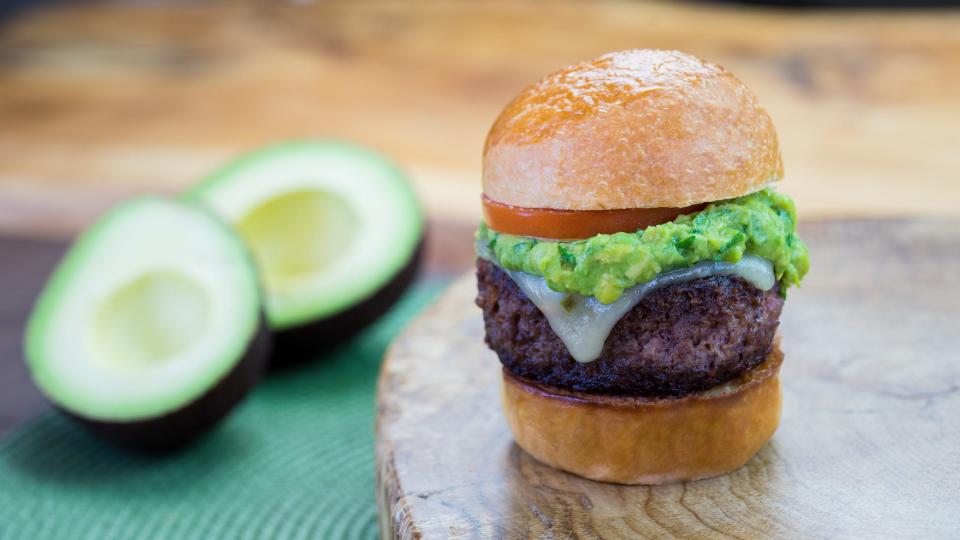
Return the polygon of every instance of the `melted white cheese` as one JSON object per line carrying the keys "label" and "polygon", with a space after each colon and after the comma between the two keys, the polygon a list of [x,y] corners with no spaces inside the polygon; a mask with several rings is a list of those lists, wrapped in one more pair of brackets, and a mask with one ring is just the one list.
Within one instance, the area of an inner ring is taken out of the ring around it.
{"label": "melted white cheese", "polygon": [[563,342],[575,360],[582,363],[591,362],[599,357],[605,342],[614,325],[649,293],[659,288],[704,277],[738,275],[759,289],[765,291],[773,287],[775,280],[772,264],[767,260],[753,256],[745,256],[738,263],[716,262],[701,262],[689,268],[662,273],[652,280],[626,290],[620,298],[610,304],[604,304],[591,296],[557,292],[550,289],[542,277],[516,271],[506,271],[524,293],[544,314],[553,330]]}

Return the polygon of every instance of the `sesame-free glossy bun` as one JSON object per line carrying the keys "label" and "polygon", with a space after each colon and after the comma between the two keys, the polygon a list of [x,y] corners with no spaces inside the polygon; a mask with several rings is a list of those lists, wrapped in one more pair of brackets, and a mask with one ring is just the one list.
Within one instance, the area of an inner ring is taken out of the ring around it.
{"label": "sesame-free glossy bun", "polygon": [[504,368],[502,392],[504,413],[517,444],[536,459],[553,467],[595,480],[625,484],[660,484],[705,478],[725,474],[742,466],[770,439],[780,422],[781,394],[778,374],[783,357],[776,343],[765,361],[737,379],[710,389],[678,398],[619,397],[570,391],[542,385],[518,378]]}
{"label": "sesame-free glossy bun", "polygon": [[776,134],[770,117],[745,85],[725,69],[677,51],[632,50],[606,54],[593,60],[563,69],[528,87],[503,110],[488,133],[483,156],[483,191],[493,201],[521,207],[578,210],[677,207],[736,197],[755,191],[782,178],[782,164]]}

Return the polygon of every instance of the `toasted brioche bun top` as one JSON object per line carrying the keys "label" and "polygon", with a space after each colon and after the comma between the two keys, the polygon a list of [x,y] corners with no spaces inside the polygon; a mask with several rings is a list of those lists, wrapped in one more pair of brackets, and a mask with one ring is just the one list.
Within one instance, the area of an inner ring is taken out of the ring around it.
{"label": "toasted brioche bun top", "polygon": [[783,173],[777,137],[770,117],[745,85],[725,69],[677,51],[633,50],[606,54],[593,60],[563,69],[528,87],[503,110],[488,134],[483,155],[483,191],[493,201],[521,207],[581,210],[669,207],[682,207],[749,194],[781,178]]}

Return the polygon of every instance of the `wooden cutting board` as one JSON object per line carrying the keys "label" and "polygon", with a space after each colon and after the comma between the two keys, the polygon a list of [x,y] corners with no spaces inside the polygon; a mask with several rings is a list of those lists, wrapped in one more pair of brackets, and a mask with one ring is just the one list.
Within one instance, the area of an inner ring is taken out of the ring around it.
{"label": "wooden cutting board", "polygon": [[480,312],[473,304],[475,284],[472,274],[460,279],[396,341],[386,358],[380,378],[377,431],[378,500],[384,537],[416,538],[507,537],[561,538],[694,537],[817,537],[821,538],[958,537],[960,528],[960,221],[874,221],[813,222],[800,230],[811,248],[812,270],[800,290],[792,289],[782,317],[784,406],[781,426],[771,442],[742,469],[721,478],[659,487],[631,487],[591,482],[537,463],[514,444],[502,418],[499,400],[499,367],[496,356],[485,347]]}

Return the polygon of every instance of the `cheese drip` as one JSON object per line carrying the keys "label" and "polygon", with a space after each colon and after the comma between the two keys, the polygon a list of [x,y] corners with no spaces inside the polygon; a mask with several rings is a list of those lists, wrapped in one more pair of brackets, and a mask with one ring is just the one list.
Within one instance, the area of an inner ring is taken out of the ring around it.
{"label": "cheese drip", "polygon": [[518,286],[546,317],[551,327],[565,345],[573,358],[578,362],[587,363],[597,359],[610,332],[616,323],[648,294],[659,288],[711,276],[739,276],[762,291],[770,290],[776,282],[772,263],[764,258],[746,255],[737,263],[704,261],[688,268],[661,273],[651,280],[625,290],[622,296],[610,304],[603,304],[593,297],[553,291],[542,277],[517,271],[505,270]]}

